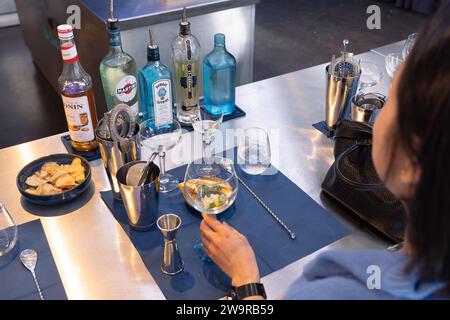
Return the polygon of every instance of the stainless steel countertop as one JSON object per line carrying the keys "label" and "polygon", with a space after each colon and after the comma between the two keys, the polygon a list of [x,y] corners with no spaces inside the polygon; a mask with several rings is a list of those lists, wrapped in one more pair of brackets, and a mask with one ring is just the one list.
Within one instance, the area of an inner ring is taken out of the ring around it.
{"label": "stainless steel countertop", "polygon": [[388,55],[390,53],[401,53],[405,42],[405,40],[403,40],[390,44],[374,49],[373,49],[370,51],[381,55],[384,56]]}
{"label": "stainless steel countertop", "polygon": [[[22,200],[15,184],[16,176],[20,169],[32,160],[45,155],[66,152],[58,135],[0,150],[0,179],[4,186],[0,198],[18,224],[40,218],[42,223],[60,275],[69,299],[164,299],[164,296],[143,263],[138,253],[127,236],[101,199],[99,191],[110,189],[101,160],[91,162],[95,190],[68,207],[37,207]],[[349,216],[345,215],[345,211],[326,200],[321,194],[320,184],[333,160],[332,151],[333,143],[310,125],[324,119],[325,64],[290,73],[237,88],[237,104],[247,112],[246,117],[226,122],[222,125],[221,132],[226,133],[228,129],[238,129],[256,126],[267,129],[270,133],[274,165],[315,200],[331,212],[352,229],[352,234],[322,249],[339,248],[385,248],[388,244],[366,229]],[[300,276],[304,266],[317,252],[263,278],[270,299],[279,297],[295,279]],[[200,138],[192,133],[185,133],[181,144],[169,152],[169,169],[200,155]],[[375,62],[384,69],[384,58],[376,53],[368,52],[357,56]],[[385,72],[383,80],[373,91],[386,93],[389,86],[390,80]],[[233,146],[235,142],[230,140],[223,148]]]}
{"label": "stainless steel countertop", "polygon": [[[178,1],[160,0],[116,0],[114,4],[116,17],[121,20],[121,29],[123,30],[146,26],[180,19],[182,10],[185,5],[188,17],[200,15],[243,6],[253,5],[261,0],[182,0]],[[85,7],[91,11],[102,21],[106,21],[108,16],[109,8],[107,0],[102,1],[94,0],[79,0]]]}

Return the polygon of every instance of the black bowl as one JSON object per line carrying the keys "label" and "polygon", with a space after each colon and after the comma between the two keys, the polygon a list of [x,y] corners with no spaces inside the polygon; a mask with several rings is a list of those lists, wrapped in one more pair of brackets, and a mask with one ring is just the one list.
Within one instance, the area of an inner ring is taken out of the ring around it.
{"label": "black bowl", "polygon": [[[17,187],[24,198],[31,202],[42,205],[47,205],[62,204],[78,197],[88,188],[91,180],[91,169],[86,159],[80,156],[73,154],[54,154],[48,156],[42,157],[33,161],[27,165],[18,173],[16,181]],[[52,195],[36,195],[28,193],[25,191],[28,187],[25,182],[28,177],[33,175],[37,171],[47,162],[55,162],[59,164],[69,164],[76,158],[80,158],[82,165],[85,169],[85,179],[83,182],[72,188],[60,193]]]}

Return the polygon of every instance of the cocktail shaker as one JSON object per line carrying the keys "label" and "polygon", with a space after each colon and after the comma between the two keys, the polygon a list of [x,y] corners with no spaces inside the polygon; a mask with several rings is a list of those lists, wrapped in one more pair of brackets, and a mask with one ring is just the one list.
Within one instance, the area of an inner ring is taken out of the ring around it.
{"label": "cocktail shaker", "polygon": [[128,113],[130,108],[126,109],[125,105],[117,105],[100,120],[95,133],[106,173],[115,199],[120,201],[121,197],[119,185],[115,175],[118,169],[129,162],[141,159],[141,151],[139,137],[139,125],[134,122],[134,115]]}
{"label": "cocktail shaker", "polygon": [[129,174],[134,175],[145,167],[147,161],[132,161],[119,168],[116,174],[117,182],[118,182],[122,199],[128,218],[130,226],[137,231],[147,231],[151,229],[155,223],[159,214],[159,184],[160,170],[158,166],[152,162],[149,165],[148,176],[144,184],[140,185],[129,183],[134,180],[135,182],[136,178],[130,179]]}
{"label": "cocktail shaker", "polygon": [[344,50],[338,59],[334,59],[334,55],[331,63],[326,68],[326,85],[325,108],[325,120],[326,124],[330,129],[334,129],[341,120],[350,117],[350,111],[351,99],[356,93],[361,72],[360,64],[353,58],[353,54],[346,51],[347,40],[344,40]]}

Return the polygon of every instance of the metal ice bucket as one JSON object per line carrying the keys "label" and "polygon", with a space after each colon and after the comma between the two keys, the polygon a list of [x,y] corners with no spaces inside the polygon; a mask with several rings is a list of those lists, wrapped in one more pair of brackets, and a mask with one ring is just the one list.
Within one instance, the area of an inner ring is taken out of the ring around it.
{"label": "metal ice bucket", "polygon": [[357,95],[352,98],[351,109],[351,120],[361,122],[371,125],[373,125],[380,111],[384,105],[386,101],[386,97],[384,95],[377,93],[366,93]]}
{"label": "metal ice bucket", "polygon": [[159,207],[159,186],[160,170],[158,166],[152,162],[150,165],[149,173],[149,179],[141,186],[128,185],[127,180],[127,175],[130,168],[137,164],[145,165],[146,161],[132,161],[119,168],[116,175],[120,190],[121,195],[127,214],[129,221],[131,227],[138,231],[147,231],[154,225],[158,217]]}

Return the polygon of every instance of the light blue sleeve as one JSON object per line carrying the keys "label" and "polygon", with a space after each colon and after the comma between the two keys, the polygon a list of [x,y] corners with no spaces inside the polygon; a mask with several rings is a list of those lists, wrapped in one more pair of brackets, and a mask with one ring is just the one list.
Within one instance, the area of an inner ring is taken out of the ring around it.
{"label": "light blue sleeve", "polygon": [[291,285],[282,298],[288,300],[365,300],[388,299],[395,299],[394,297],[381,290],[373,289],[368,289],[366,285],[359,280],[355,278],[340,276],[332,276],[309,281],[305,277],[301,277]]}

